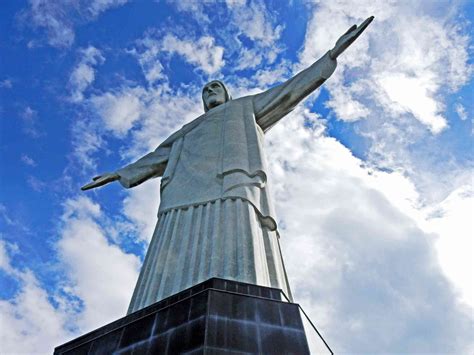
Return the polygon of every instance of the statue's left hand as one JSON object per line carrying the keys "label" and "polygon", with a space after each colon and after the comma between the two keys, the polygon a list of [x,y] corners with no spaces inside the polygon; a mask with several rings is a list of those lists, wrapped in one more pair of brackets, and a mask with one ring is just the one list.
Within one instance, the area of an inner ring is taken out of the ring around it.
{"label": "statue's left hand", "polygon": [[330,58],[335,59],[351,45],[355,41],[374,19],[374,16],[371,16],[364,21],[360,26],[354,25],[345,33],[338,39],[333,49],[330,50]]}

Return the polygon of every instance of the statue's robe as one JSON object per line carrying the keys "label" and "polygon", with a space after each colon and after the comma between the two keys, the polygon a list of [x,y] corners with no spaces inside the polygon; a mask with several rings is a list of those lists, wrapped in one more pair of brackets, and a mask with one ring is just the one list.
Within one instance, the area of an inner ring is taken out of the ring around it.
{"label": "statue's robe", "polygon": [[212,277],[217,277],[282,289],[291,301],[291,294],[280,251],[278,231],[274,212],[267,186],[267,178],[264,154],[264,133],[294,108],[296,104],[322,84],[335,71],[336,63],[327,54],[310,67],[286,82],[262,93],[228,101],[208,111],[173,134],[156,149],[136,162],[116,171],[120,176],[120,183],[127,188],[135,186],[152,177],[162,176],[161,185],[161,201],[158,214],[158,222],[147,253],[128,311],[130,313]]}

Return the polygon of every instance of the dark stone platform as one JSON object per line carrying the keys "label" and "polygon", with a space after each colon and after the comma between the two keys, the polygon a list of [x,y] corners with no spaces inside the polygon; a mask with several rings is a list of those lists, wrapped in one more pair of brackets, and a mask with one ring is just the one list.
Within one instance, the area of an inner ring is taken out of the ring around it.
{"label": "dark stone platform", "polygon": [[309,348],[298,305],[287,301],[282,291],[277,289],[213,278],[120,319],[62,345],[56,348],[54,354],[222,354],[262,353],[267,354],[309,354]]}

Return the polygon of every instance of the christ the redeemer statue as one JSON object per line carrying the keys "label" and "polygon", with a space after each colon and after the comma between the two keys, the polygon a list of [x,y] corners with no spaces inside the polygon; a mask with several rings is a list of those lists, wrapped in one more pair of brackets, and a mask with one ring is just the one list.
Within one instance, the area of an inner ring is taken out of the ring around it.
{"label": "christ the redeemer statue", "polygon": [[128,311],[133,312],[212,277],[216,277],[282,289],[291,301],[291,294],[280,250],[278,230],[271,200],[267,187],[267,171],[264,156],[264,134],[302,100],[321,85],[334,71],[337,64],[336,59],[365,29],[374,18],[370,17],[358,27],[354,25],[337,41],[335,46],[315,63],[284,83],[261,93],[232,100],[223,82],[215,81],[206,84],[202,92],[205,113],[175,132],[154,150],[137,161],[114,172],[95,177],[91,183],[84,186],[83,190],[94,188],[117,180],[126,188],[134,187],[149,179],[161,176],[161,201],[158,213],[158,222],[141,270]]}

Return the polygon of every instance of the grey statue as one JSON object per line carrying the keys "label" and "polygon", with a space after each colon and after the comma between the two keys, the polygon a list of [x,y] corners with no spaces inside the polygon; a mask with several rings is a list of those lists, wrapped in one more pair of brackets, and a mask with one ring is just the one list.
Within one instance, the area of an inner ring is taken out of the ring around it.
{"label": "grey statue", "polygon": [[258,94],[234,99],[221,81],[212,81],[203,87],[202,96],[205,113],[176,131],[153,151],[135,162],[112,173],[106,173],[93,178],[93,182],[83,186],[82,190],[92,189],[117,180],[126,188],[131,188],[151,178],[161,177],[161,201],[158,213],[158,221],[141,270],[128,311],[133,312],[189,287],[212,277],[217,277],[282,289],[291,301],[292,298],[280,250],[278,229],[267,185],[267,173],[263,150],[265,133],[302,100],[327,80],[335,70],[337,63],[336,59],[363,32],[374,18],[370,17],[359,26],[354,25],[339,38],[334,47],[312,65],[284,83]]}

